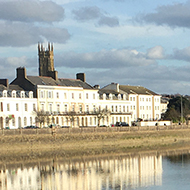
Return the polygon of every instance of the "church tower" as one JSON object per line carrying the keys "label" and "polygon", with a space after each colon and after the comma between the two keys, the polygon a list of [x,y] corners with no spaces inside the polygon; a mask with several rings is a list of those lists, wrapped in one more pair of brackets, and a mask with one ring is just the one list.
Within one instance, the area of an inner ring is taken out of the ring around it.
{"label": "church tower", "polygon": [[56,81],[57,77],[57,73],[54,68],[54,59],[53,48],[53,44],[48,43],[48,49],[45,49],[42,43],[38,43],[38,48],[39,64],[39,76],[45,76],[54,78]]}

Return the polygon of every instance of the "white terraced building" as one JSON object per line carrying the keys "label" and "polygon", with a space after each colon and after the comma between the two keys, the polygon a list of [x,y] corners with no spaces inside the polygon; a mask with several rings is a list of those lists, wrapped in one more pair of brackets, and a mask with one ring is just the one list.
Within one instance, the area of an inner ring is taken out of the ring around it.
{"label": "white terraced building", "polygon": [[37,107],[37,99],[33,97],[33,92],[31,91],[24,91],[23,89],[16,85],[8,85],[8,80],[6,79],[1,79],[0,82],[0,128],[9,128],[13,129],[22,128],[29,125],[35,125],[35,113],[34,111]]}

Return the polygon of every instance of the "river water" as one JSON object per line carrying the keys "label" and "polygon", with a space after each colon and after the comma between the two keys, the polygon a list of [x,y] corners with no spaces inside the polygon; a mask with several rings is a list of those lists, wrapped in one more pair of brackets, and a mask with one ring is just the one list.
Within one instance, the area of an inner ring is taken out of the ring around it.
{"label": "river water", "polygon": [[131,154],[116,156],[87,158],[66,160],[64,159],[59,160],[53,158],[46,161],[40,161],[11,164],[7,163],[1,165],[0,180],[0,190],[180,190],[190,190],[190,154],[184,153],[176,154],[172,153],[171,155],[165,154],[165,155],[156,153],[140,154],[135,154]]}

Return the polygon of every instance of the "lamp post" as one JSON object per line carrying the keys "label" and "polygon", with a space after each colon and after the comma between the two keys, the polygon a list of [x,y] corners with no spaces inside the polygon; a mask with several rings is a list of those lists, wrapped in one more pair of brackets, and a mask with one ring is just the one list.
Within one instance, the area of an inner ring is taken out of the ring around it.
{"label": "lamp post", "polygon": [[183,109],[182,98],[182,94],[181,96],[181,123],[183,123]]}

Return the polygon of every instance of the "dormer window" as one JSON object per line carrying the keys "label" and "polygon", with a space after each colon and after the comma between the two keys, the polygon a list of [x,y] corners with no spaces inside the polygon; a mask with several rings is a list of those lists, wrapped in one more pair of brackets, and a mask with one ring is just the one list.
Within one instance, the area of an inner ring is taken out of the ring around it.
{"label": "dormer window", "polygon": [[14,91],[12,91],[12,97],[15,98],[16,98],[16,92]]}
{"label": "dormer window", "polygon": [[31,90],[29,93],[29,98],[33,98],[33,92]]}
{"label": "dormer window", "polygon": [[3,91],[3,97],[7,97],[7,91],[5,91],[7,90]]}
{"label": "dormer window", "polygon": [[104,101],[106,98],[106,94],[104,92],[103,97]]}
{"label": "dormer window", "polygon": [[126,100],[126,94],[123,95],[123,100]]}
{"label": "dormer window", "polygon": [[21,91],[21,98],[25,98],[25,95],[23,91]]}
{"label": "dormer window", "polygon": [[121,100],[121,94],[118,94],[118,100]]}
{"label": "dormer window", "polygon": [[109,94],[109,98],[111,101],[113,97],[112,94]]}

